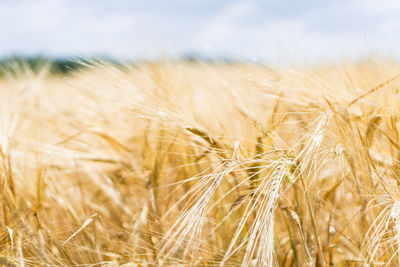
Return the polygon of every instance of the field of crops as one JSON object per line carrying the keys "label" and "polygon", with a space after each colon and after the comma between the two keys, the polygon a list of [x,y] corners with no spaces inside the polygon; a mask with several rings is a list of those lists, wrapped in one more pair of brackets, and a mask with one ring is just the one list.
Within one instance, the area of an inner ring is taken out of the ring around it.
{"label": "field of crops", "polygon": [[399,65],[391,61],[368,60],[359,62],[303,68],[272,68],[267,66],[241,63],[226,64],[191,62],[144,63],[133,67],[114,66],[105,62],[97,62],[69,74],[53,75],[44,67],[37,73],[20,67],[0,77],[0,264],[7,266],[328,266],[400,266],[400,92]]}

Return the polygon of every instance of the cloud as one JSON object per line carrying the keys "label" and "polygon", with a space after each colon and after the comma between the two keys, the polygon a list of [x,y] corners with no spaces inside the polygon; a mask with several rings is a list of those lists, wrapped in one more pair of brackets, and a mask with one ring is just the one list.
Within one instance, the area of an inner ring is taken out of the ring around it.
{"label": "cloud", "polygon": [[111,1],[101,0],[95,1],[59,0],[15,1],[7,0],[0,3],[0,30],[7,33],[0,36],[0,54],[20,53],[29,54],[47,54],[55,56],[87,54],[140,58],[156,57],[161,54],[174,55],[183,55],[192,52],[215,57],[256,58],[274,63],[288,62],[315,62],[323,60],[334,60],[343,57],[360,57],[372,50],[378,53],[389,53],[398,57],[400,21],[400,2],[392,0],[351,0],[323,1],[311,0],[297,1],[293,0],[271,1],[243,0],[229,1],[155,0],[150,2],[121,0]]}
{"label": "cloud", "polygon": [[[388,0],[384,0],[380,3],[373,1],[350,0],[352,1],[334,1],[324,5],[316,5],[312,4],[303,6],[301,10],[290,10],[291,16],[279,16],[272,11],[277,7],[264,6],[258,1],[242,1],[236,2],[209,20],[207,26],[203,28],[198,38],[198,42],[208,42],[209,50],[217,54],[227,53],[241,57],[254,57],[267,60],[273,63],[279,63],[283,61],[292,62],[305,62],[312,63],[324,60],[335,60],[343,58],[360,58],[372,52],[396,56],[400,56],[395,44],[399,44],[398,36],[400,23],[400,17],[396,15],[400,5]],[[378,5],[385,6],[374,9]],[[389,8],[390,4],[394,9]]]}

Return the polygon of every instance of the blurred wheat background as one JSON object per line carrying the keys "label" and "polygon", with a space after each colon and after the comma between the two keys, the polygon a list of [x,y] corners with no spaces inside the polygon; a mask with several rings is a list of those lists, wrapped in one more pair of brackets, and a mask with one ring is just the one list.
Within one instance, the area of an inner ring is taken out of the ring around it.
{"label": "blurred wheat background", "polygon": [[196,62],[170,61],[119,67],[100,61],[88,63],[87,68],[64,76],[51,75],[45,65],[38,72],[19,67],[5,73],[0,80],[0,154],[1,194],[0,263],[4,266],[329,266],[398,266],[400,262],[400,120],[399,65],[392,61],[371,59],[366,61],[305,68],[276,68],[246,63],[218,64]]}

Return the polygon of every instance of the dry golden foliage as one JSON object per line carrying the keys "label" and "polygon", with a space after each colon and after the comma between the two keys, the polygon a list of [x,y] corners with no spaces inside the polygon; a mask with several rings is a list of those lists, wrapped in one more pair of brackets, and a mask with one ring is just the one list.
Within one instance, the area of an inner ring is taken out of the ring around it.
{"label": "dry golden foliage", "polygon": [[292,68],[273,69],[262,65],[170,62],[118,69],[101,62],[65,77],[58,77],[42,72],[17,71],[0,79],[0,171],[1,185],[0,265],[7,266],[275,266],[400,266],[400,139],[398,131],[400,120],[400,97],[397,64],[390,62],[369,60],[359,63],[296,69]]}

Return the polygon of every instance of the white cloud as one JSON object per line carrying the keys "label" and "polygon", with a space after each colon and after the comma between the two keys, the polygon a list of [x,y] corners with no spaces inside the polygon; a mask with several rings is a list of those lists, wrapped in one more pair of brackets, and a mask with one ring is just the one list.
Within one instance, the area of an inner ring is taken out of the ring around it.
{"label": "white cloud", "polygon": [[[396,50],[396,46],[399,42],[398,38],[400,22],[400,16],[386,15],[400,8],[400,4],[393,5],[393,10],[388,7],[390,1],[384,0],[380,3],[374,1],[375,5],[370,1],[364,6],[363,1],[355,0],[351,1],[338,1],[325,6],[311,7],[307,10],[291,16],[275,16],[271,18],[264,14],[264,19],[260,22],[260,6],[255,6],[255,2],[244,1],[238,2],[213,18],[201,32],[198,39],[208,43],[212,50],[217,54],[226,52],[240,56],[257,57],[261,59],[266,59],[273,63],[290,62],[307,62],[311,63],[323,60],[334,60],[344,58],[358,58],[368,54],[372,51],[384,54],[399,56],[400,52]],[[373,9],[377,5],[386,6],[381,8]],[[243,13],[238,12],[241,9]]]}
{"label": "white cloud", "polygon": [[388,52],[399,57],[400,2],[393,0],[340,0],[327,2],[306,0],[301,4],[294,0],[264,2],[255,0],[222,1],[218,2],[207,0],[201,2],[173,0],[168,1],[156,0],[150,4],[144,1],[130,1],[126,0],[112,1],[100,0],[96,1],[60,0],[15,1],[7,0],[0,3],[0,29],[4,34],[0,36],[0,54],[13,53],[62,55],[99,54],[121,57],[129,56],[143,58],[156,56],[162,53],[178,55],[194,52],[214,56],[242,57],[246,58],[255,57],[274,63],[289,62],[314,62],[322,60],[334,60],[343,57],[359,57],[371,50],[383,53]]}

